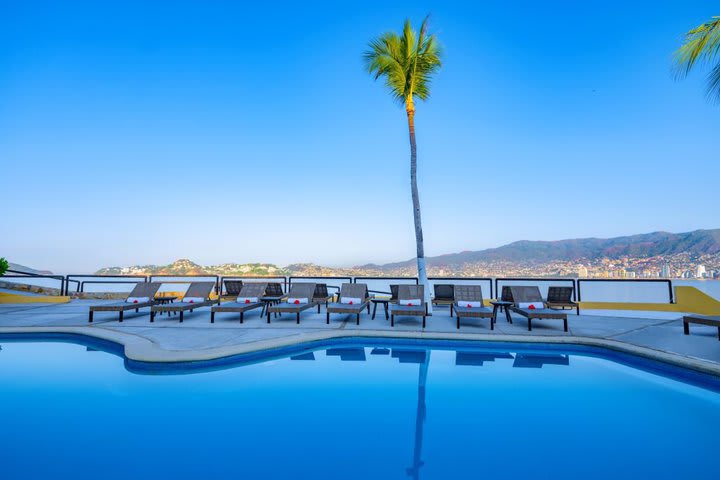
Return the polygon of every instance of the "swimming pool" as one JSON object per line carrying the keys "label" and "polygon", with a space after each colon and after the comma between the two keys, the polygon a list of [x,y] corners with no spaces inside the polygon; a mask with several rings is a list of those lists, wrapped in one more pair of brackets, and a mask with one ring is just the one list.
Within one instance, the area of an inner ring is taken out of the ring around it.
{"label": "swimming pool", "polygon": [[98,348],[113,351],[113,346],[29,341],[6,341],[0,336],[0,402],[4,418],[0,430],[0,476],[5,479],[52,478],[311,478],[315,479],[578,478],[717,478],[716,459],[720,413],[720,393],[704,388],[585,353],[536,346],[476,347],[410,342],[370,343],[366,340],[340,342],[336,345],[276,353],[274,358],[253,357],[240,364],[225,362],[161,370],[134,365]]}

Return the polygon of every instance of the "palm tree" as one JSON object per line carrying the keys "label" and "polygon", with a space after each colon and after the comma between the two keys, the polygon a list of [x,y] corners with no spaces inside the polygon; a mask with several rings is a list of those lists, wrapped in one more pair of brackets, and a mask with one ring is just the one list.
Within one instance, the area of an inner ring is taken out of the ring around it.
{"label": "palm tree", "polygon": [[708,98],[714,101],[720,101],[720,16],[714,16],[711,20],[693,29],[686,33],[683,45],[675,52],[676,76],[682,78],[686,77],[697,63],[706,64],[714,64],[708,76],[708,87],[707,92]]}
{"label": "palm tree", "polygon": [[426,271],[419,195],[417,184],[417,151],[414,120],[416,99],[424,101],[429,98],[431,77],[441,68],[441,50],[435,35],[428,34],[428,16],[423,20],[419,33],[413,30],[410,20],[406,20],[401,33],[389,32],[383,34],[369,43],[369,50],[365,52],[364,59],[367,70],[376,80],[383,77],[392,97],[399,103],[405,106],[409,130],[410,150],[410,178],[416,241],[418,274],[421,282],[425,287],[426,300],[430,295]]}

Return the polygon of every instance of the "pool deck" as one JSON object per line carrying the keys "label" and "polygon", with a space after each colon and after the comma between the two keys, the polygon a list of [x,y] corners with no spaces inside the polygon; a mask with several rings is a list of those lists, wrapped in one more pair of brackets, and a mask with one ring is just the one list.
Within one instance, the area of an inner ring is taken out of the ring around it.
{"label": "pool deck", "polygon": [[362,314],[360,325],[356,327],[354,317],[339,314],[331,315],[330,325],[326,325],[324,307],[319,315],[315,309],[302,313],[300,325],[296,325],[294,315],[285,315],[272,319],[271,325],[259,316],[259,310],[248,312],[242,325],[237,314],[216,314],[216,322],[211,325],[209,307],[186,313],[184,323],[179,323],[178,317],[157,316],[154,323],[149,323],[149,308],[139,312],[126,312],[124,321],[119,323],[115,312],[96,312],[94,323],[88,324],[88,307],[106,302],[95,300],[74,300],[65,304],[0,304],[0,333],[57,333],[78,334],[115,342],[124,345],[126,358],[143,362],[178,362],[208,360],[335,338],[351,337],[463,340],[506,342],[532,342],[594,346],[632,354],[720,376],[720,346],[716,328],[692,324],[690,336],[683,335],[682,318],[676,314],[645,313],[642,317],[620,316],[626,314],[635,316],[639,312],[595,312],[576,314],[568,310],[569,333],[563,332],[561,320],[533,321],[533,332],[528,332],[525,318],[513,315],[514,324],[507,323],[504,314],[499,314],[495,329],[490,331],[488,319],[465,319],[458,331],[446,308],[436,308],[424,331],[418,318],[396,317],[394,329],[379,310],[374,321],[366,314]]}

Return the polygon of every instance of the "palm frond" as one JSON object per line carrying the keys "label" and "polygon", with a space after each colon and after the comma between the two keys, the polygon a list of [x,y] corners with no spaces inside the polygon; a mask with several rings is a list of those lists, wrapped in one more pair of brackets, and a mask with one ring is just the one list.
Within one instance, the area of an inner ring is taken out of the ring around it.
{"label": "palm frond", "polygon": [[716,16],[709,21],[687,32],[682,46],[675,52],[674,57],[676,76],[679,78],[685,78],[697,63],[710,62],[714,61],[720,52],[720,17]]}
{"label": "palm frond", "polygon": [[720,103],[720,63],[718,63],[711,71],[708,76],[708,81],[707,96],[709,100],[715,103]]}
{"label": "palm frond", "polygon": [[404,22],[402,30],[399,34],[392,32],[386,33],[368,43],[369,49],[363,55],[365,66],[368,72],[376,79],[384,78],[387,87],[394,99],[402,103],[406,102],[411,98],[425,100],[429,97],[431,78],[439,69],[442,65],[441,59],[442,53],[435,35],[428,34],[428,16],[423,21],[419,32],[415,32],[409,19]]}

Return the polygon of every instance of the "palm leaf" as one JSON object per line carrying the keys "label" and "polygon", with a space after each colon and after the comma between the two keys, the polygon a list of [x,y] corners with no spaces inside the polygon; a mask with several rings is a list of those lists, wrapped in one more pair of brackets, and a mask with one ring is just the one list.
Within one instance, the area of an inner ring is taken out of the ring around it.
{"label": "palm leaf", "polygon": [[708,97],[715,101],[720,101],[720,73],[718,59],[720,52],[720,16],[715,16],[709,21],[687,32],[682,45],[674,54],[675,72],[676,78],[685,78],[697,64],[715,64],[708,78]]}

